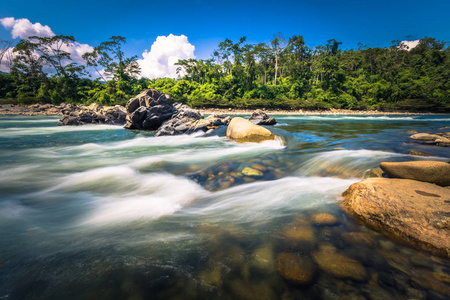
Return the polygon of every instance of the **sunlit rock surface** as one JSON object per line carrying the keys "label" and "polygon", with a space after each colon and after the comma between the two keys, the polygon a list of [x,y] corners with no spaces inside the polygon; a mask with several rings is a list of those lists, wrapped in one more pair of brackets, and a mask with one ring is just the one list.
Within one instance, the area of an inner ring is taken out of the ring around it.
{"label": "sunlit rock surface", "polygon": [[347,212],[371,227],[419,248],[437,253],[446,256],[450,256],[450,189],[437,186],[433,184],[418,181],[403,179],[370,178],[352,185],[343,193],[344,199],[341,203],[341,207]]}
{"label": "sunlit rock surface", "polygon": [[380,163],[381,169],[388,175],[393,178],[411,179],[414,180],[432,183],[443,186],[450,186],[450,164],[440,161],[411,161],[409,162],[384,162]]}
{"label": "sunlit rock surface", "polygon": [[227,130],[226,135],[229,140],[235,141],[239,143],[254,142],[259,143],[268,140],[275,140],[276,136],[272,132],[265,128],[254,124],[240,117],[236,117],[231,120]]}

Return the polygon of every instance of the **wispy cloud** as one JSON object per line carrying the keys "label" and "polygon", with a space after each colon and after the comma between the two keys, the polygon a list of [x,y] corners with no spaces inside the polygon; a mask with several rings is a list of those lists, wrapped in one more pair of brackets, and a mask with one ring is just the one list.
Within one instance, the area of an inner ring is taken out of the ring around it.
{"label": "wispy cloud", "polygon": [[[16,19],[12,17],[8,17],[0,19],[0,24],[6,29],[11,31],[11,37],[14,39],[19,38],[23,39],[27,39],[31,36],[48,37],[56,36],[49,26],[38,23],[32,23],[27,19]],[[72,59],[77,62],[83,64],[84,60],[82,59],[82,55],[87,52],[93,51],[93,47],[87,44],[83,44],[76,42],[69,46],[64,45],[62,49],[70,54]],[[2,66],[5,70],[6,66]]]}

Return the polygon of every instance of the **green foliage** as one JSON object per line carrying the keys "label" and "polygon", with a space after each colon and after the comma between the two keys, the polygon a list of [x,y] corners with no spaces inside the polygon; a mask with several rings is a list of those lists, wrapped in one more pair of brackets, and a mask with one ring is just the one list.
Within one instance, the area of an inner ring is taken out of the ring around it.
{"label": "green foliage", "polygon": [[[390,48],[368,48],[360,44],[359,49],[340,50],[341,42],[331,39],[323,45],[308,47],[303,37],[299,35],[286,39],[278,32],[269,43],[247,44],[245,36],[236,41],[226,40],[221,42],[208,60],[184,59],[177,62],[178,79],[164,78],[155,79],[137,78],[140,70],[135,57],[125,57],[122,47],[126,40],[120,36],[114,36],[83,56],[87,66],[76,65],[62,46],[74,44],[75,39],[69,36],[37,37],[20,41],[14,49],[16,56],[10,74],[0,74],[0,99],[14,103],[27,103],[31,101],[58,104],[62,102],[71,102],[89,104],[95,102],[105,105],[125,104],[127,100],[147,88],[155,88],[171,95],[174,101],[186,103],[194,107],[218,107],[292,109],[350,109],[428,111],[450,111],[450,49],[446,43],[429,37],[424,37],[416,48],[408,49],[396,41]],[[103,78],[93,80],[82,77],[86,68],[94,69]]]}

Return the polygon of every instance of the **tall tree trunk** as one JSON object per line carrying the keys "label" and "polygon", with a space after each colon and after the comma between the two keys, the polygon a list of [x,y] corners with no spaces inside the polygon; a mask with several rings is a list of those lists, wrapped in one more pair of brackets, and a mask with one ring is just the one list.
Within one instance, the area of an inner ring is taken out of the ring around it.
{"label": "tall tree trunk", "polygon": [[276,88],[277,78],[278,62],[278,54],[276,53],[275,68],[275,74],[274,85]]}

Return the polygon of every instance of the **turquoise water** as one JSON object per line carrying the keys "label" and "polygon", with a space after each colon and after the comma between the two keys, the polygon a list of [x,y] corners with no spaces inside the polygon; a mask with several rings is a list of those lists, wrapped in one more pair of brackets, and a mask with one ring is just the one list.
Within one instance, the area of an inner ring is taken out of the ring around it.
{"label": "turquoise water", "polygon": [[[277,116],[279,124],[271,129],[285,142],[273,141],[257,144],[239,144],[226,140],[223,129],[205,136],[154,137],[152,132],[128,131],[119,126],[95,125],[72,127],[57,127],[58,117],[40,116],[0,116],[0,299],[339,299],[343,298],[374,299],[445,299],[449,292],[450,261],[422,253],[392,241],[354,222],[341,212],[337,204],[340,194],[383,161],[436,160],[449,161],[449,148],[412,143],[404,131],[435,132],[450,124],[450,115],[422,116]],[[277,274],[277,254],[284,252],[296,253],[309,258],[326,246],[363,264],[368,276],[363,280],[339,278],[316,266],[317,274],[311,284],[297,287]],[[307,244],[292,243],[284,232],[299,221],[315,234]],[[316,226],[310,222],[313,215],[324,212],[332,214],[340,220],[336,226]],[[373,241],[367,244],[353,243],[346,238],[350,232],[369,235]],[[413,149],[429,153],[434,157],[409,156],[406,151]],[[259,171],[258,175],[246,175],[245,168]]]}

